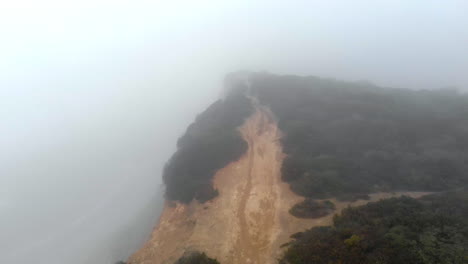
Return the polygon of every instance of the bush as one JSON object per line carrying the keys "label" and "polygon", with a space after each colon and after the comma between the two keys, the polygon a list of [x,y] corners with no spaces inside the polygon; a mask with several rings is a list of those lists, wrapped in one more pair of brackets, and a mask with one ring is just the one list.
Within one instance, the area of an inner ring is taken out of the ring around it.
{"label": "bush", "polygon": [[192,252],[183,256],[173,264],[221,264],[215,259],[210,258],[204,253],[196,252]]}
{"label": "bush", "polygon": [[305,200],[293,206],[289,211],[289,213],[299,218],[319,218],[331,214],[335,209],[334,203],[328,200],[324,201],[316,201],[307,197]]}

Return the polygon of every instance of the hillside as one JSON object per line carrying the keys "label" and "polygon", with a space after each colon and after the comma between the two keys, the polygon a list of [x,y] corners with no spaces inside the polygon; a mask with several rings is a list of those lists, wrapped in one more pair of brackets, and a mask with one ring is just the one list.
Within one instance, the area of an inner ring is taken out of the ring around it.
{"label": "hillside", "polygon": [[[345,82],[314,77],[282,76],[260,73],[231,73],[226,79],[227,92],[225,97],[212,105],[195,120],[178,142],[178,149],[166,166],[163,177],[166,187],[166,205],[159,222],[145,246],[128,260],[130,264],[161,264],[190,263],[189,256],[196,256],[200,263],[242,264],[249,263],[265,264],[272,263],[375,263],[377,257],[381,263],[399,263],[404,248],[389,250],[387,238],[397,232],[402,235],[426,231],[436,237],[443,233],[429,225],[417,227],[407,223],[381,223],[381,213],[397,220],[408,206],[414,209],[409,219],[435,221],[441,217],[437,212],[425,219],[420,216],[439,209],[426,205],[446,195],[416,200],[426,194],[460,188],[468,184],[468,97],[451,90],[421,91],[378,87],[365,82]],[[447,226],[460,235],[455,238],[447,238],[444,243],[454,243],[461,249],[447,253],[455,263],[464,263],[467,249],[466,223],[448,219]],[[436,263],[424,247],[415,247],[411,260],[415,263]],[[456,203],[465,201],[462,194],[437,205],[456,209]],[[415,243],[425,243],[425,238],[409,237]],[[460,210],[456,218],[468,217],[466,210]],[[331,259],[333,248],[339,249],[341,253]],[[377,229],[369,229],[366,221],[377,222],[373,224]],[[364,206],[357,209],[345,209],[350,206]],[[332,228],[317,228],[333,224]],[[348,243],[359,247],[345,247]],[[352,221],[352,226],[341,223]],[[369,219],[363,222],[352,219]]]}
{"label": "hillside", "polygon": [[279,127],[285,135],[282,139],[282,144],[287,157],[282,168],[282,176],[285,181],[289,182],[293,190],[300,195],[318,198],[336,196],[348,199],[357,194],[379,191],[410,190],[439,191],[466,185],[468,180],[468,96],[449,90],[427,91],[414,91],[402,89],[383,88],[361,82],[355,83],[324,79],[313,77],[279,76],[264,74],[252,75],[251,81],[254,92],[262,104],[269,106],[279,121]]}

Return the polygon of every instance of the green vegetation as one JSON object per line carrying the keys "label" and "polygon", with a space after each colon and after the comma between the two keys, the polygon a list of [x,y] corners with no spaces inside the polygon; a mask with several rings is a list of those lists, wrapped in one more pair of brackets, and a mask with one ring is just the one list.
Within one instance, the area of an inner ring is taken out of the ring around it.
{"label": "green vegetation", "polygon": [[173,264],[219,264],[219,262],[215,259],[210,258],[204,253],[196,252],[195,252],[183,256]]}
{"label": "green vegetation", "polygon": [[335,211],[335,206],[333,202],[327,200],[325,201],[316,201],[310,198],[306,198],[305,200],[293,206],[289,211],[289,213],[299,218],[319,218],[330,214]]}
{"label": "green vegetation", "polygon": [[285,181],[289,182],[293,191],[303,196],[317,198],[337,197],[344,199],[356,199],[355,194],[360,195],[377,191],[404,190],[428,190],[435,191],[468,185],[468,96],[451,90],[423,91],[414,91],[402,89],[382,88],[363,82],[350,83],[313,77],[279,76],[264,74],[252,74],[251,79],[253,92],[259,99],[261,103],[269,106],[278,118],[280,129],[286,134],[282,139],[284,150],[287,155],[282,168],[282,176]]}
{"label": "green vegetation", "polygon": [[356,208],[349,208],[344,211],[341,216],[334,216],[334,227],[317,227],[304,232],[293,235],[294,239],[280,261],[281,264],[304,264],[308,263],[321,264],[400,264],[404,263],[419,264],[468,264],[468,190],[459,191],[423,197],[419,200],[406,197],[384,200]]}
{"label": "green vegetation", "polygon": [[166,197],[170,200],[175,200],[186,203],[190,202],[194,198],[202,202],[212,199],[217,195],[217,191],[213,189],[211,181],[215,172],[228,164],[228,163],[237,159],[247,150],[247,144],[243,139],[237,129],[250,114],[253,110],[249,100],[239,92],[235,93],[233,92],[226,99],[218,101],[213,104],[204,112],[198,116],[193,124],[189,126],[186,132],[179,140],[177,145],[178,149],[166,165],[163,174],[164,183],[166,184]]}

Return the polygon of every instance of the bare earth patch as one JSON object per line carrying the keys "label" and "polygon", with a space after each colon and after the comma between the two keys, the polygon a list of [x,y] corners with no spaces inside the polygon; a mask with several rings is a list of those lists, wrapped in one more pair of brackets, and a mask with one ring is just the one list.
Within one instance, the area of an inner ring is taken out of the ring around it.
{"label": "bare earth patch", "polygon": [[[172,264],[187,251],[195,251],[205,252],[210,258],[215,258],[223,264],[267,264],[276,263],[282,252],[279,247],[290,240],[290,235],[315,226],[328,225],[332,224],[333,214],[317,219],[302,219],[294,217],[288,212],[291,207],[304,199],[291,191],[288,184],[281,181],[280,169],[284,156],[279,140],[281,134],[269,110],[258,105],[256,112],[244,123],[240,130],[249,147],[247,152],[239,161],[233,162],[216,173],[213,183],[220,196],[203,204],[194,201],[187,205],[176,203],[171,206],[168,202],[149,241],[129,259],[128,264]],[[357,206],[381,199],[399,196],[404,194],[415,198],[428,194],[419,192],[405,193],[373,193],[368,201],[342,202],[331,199],[335,204],[338,212],[350,205]]]}

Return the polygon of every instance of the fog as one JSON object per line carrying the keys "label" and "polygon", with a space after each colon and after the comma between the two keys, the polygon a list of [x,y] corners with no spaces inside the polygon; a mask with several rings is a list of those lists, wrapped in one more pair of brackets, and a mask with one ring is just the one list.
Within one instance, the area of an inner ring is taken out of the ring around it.
{"label": "fog", "polygon": [[369,80],[379,85],[422,89],[454,87],[464,90],[468,87],[468,29],[467,2],[463,1],[167,1],[35,1],[21,0],[0,2],[0,261],[7,263],[93,264],[111,263],[125,259],[147,239],[162,207],[161,169],[174,150],[176,141],[196,115],[221,94],[224,73],[241,69],[287,74],[312,75],[349,80]]}

